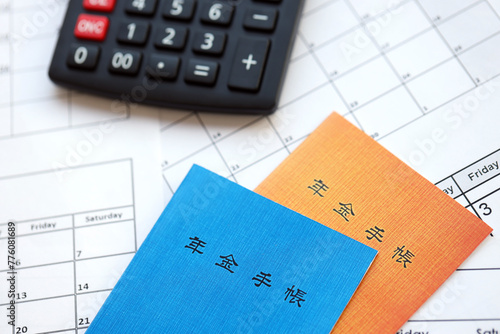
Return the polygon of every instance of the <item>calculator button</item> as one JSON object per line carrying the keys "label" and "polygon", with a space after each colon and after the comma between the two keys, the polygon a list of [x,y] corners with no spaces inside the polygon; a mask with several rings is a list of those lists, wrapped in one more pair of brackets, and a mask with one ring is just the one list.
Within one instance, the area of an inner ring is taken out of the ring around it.
{"label": "calculator button", "polygon": [[75,26],[74,33],[75,37],[82,39],[90,40],[103,41],[106,36],[109,24],[108,18],[104,16],[91,15],[87,14],[80,14],[77,19],[77,22]]}
{"label": "calculator button", "polygon": [[186,70],[185,77],[185,81],[193,83],[201,84],[206,85],[212,85],[216,82],[219,66],[217,62],[206,61],[191,59]]}
{"label": "calculator button", "polygon": [[233,61],[228,86],[231,88],[253,91],[257,91],[259,88],[270,44],[269,40],[265,39],[245,38],[241,38],[238,42],[236,53]]}
{"label": "calculator button", "polygon": [[154,14],[156,8],[157,0],[127,0],[125,8],[126,12],[132,14],[147,15],[149,16]]}
{"label": "calculator button", "polygon": [[122,74],[133,75],[137,73],[139,69],[142,58],[142,54],[139,52],[127,50],[115,49],[113,51],[113,55],[110,60],[109,67],[110,72]]}
{"label": "calculator button", "polygon": [[87,10],[93,11],[108,12],[108,13],[113,11],[115,4],[116,0],[84,0],[83,5],[83,7]]}
{"label": "calculator button", "polygon": [[177,77],[180,64],[180,58],[166,55],[152,54],[146,67],[147,74],[154,78],[158,78],[172,80]]}
{"label": "calculator button", "polygon": [[207,23],[215,24],[220,25],[229,25],[231,22],[234,10],[233,6],[227,3],[223,3],[217,2],[214,3],[210,1],[204,4],[201,15],[201,21]]}
{"label": "calculator button", "polygon": [[182,50],[185,47],[188,31],[186,28],[180,27],[164,26],[158,30],[156,34],[155,41],[155,46],[159,48],[166,49]]}
{"label": "calculator button", "polygon": [[193,16],[194,11],[196,4],[196,0],[167,0],[163,8],[163,16],[166,18],[184,20],[190,20]]}
{"label": "calculator button", "polygon": [[225,46],[226,40],[226,34],[218,32],[203,32],[197,31],[194,35],[192,47],[193,51],[199,53],[218,55],[222,54]]}
{"label": "calculator button", "polygon": [[124,43],[137,45],[141,45],[145,44],[149,34],[150,27],[149,23],[137,22],[133,22],[127,21],[129,22],[122,22],[119,27],[117,39],[120,42]]}
{"label": "calculator button", "polygon": [[100,48],[98,46],[90,45],[83,45],[75,43],[71,45],[70,51],[67,58],[67,65],[71,67],[90,70],[95,68],[97,64],[100,52]]}
{"label": "calculator button", "polygon": [[278,13],[276,9],[247,9],[244,20],[244,27],[248,29],[260,30],[265,31],[270,31],[274,30]]}

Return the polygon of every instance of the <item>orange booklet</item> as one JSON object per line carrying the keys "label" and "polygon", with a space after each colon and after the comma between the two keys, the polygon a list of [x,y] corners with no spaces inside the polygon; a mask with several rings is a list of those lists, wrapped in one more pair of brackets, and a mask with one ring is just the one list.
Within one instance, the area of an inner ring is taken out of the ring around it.
{"label": "orange booklet", "polygon": [[334,112],[266,179],[257,187],[256,192],[266,197],[378,250],[379,254],[361,284],[334,328],[332,333],[395,333],[411,316],[438,288],[491,232],[491,228],[368,136]]}

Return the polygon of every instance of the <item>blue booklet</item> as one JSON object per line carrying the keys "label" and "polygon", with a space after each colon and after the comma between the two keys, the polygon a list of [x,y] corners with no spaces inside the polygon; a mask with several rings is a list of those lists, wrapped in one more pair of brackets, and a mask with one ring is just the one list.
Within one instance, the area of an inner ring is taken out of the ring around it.
{"label": "blue booklet", "polygon": [[200,167],[194,165],[87,330],[86,334],[122,333],[329,333],[357,288],[376,255],[377,251]]}

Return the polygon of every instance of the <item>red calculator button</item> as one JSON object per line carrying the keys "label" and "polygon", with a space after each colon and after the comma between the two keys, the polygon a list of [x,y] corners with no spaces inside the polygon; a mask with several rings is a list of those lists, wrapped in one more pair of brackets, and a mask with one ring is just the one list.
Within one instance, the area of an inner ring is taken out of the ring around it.
{"label": "red calculator button", "polygon": [[114,8],[116,0],[84,0],[83,3],[83,7],[88,10],[94,11],[107,12],[111,12]]}
{"label": "red calculator button", "polygon": [[104,16],[100,16],[84,14],[79,14],[76,25],[74,30],[74,34],[77,38],[89,40],[103,41],[105,39],[109,24],[108,18]]}

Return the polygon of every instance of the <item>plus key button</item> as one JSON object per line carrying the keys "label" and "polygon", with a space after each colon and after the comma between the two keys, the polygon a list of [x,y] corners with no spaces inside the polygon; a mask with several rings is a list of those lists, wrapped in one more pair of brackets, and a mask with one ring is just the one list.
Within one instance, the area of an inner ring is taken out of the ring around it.
{"label": "plus key button", "polygon": [[246,38],[241,38],[238,42],[236,53],[231,69],[231,71],[228,86],[233,89],[252,91],[258,91],[261,83],[270,43],[268,39]]}
{"label": "plus key button", "polygon": [[246,69],[247,71],[250,70],[252,65],[257,65],[257,61],[253,59],[253,54],[249,54],[247,59],[242,59],[242,64],[243,62],[246,66]]}

